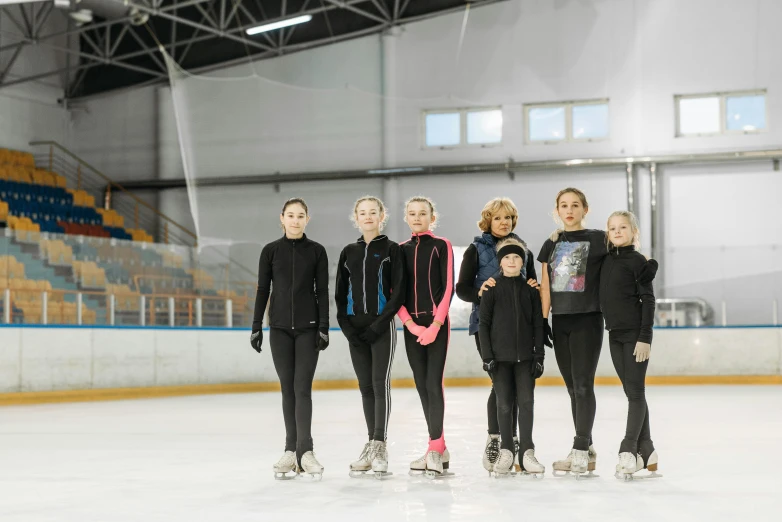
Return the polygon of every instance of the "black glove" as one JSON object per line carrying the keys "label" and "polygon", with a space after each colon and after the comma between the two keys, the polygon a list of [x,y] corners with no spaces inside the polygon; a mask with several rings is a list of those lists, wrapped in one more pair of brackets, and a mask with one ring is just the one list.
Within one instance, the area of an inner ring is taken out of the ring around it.
{"label": "black glove", "polygon": [[329,332],[328,328],[319,328],[318,333],[317,341],[316,345],[318,350],[321,351],[325,350],[329,345]]}
{"label": "black glove", "polygon": [[263,340],[263,335],[262,330],[257,330],[252,332],[251,337],[251,346],[256,352],[261,353],[261,348]]}
{"label": "black glove", "polygon": [[371,346],[379,338],[379,334],[378,334],[370,327],[365,328],[359,335],[360,339]]}
{"label": "black glove", "polygon": [[483,370],[488,373],[490,377],[491,377],[493,373],[496,368],[496,361],[493,359],[487,359],[483,361]]}
{"label": "black glove", "polygon": [[533,379],[537,379],[543,375],[544,369],[544,356],[534,355],[530,371],[531,375]]}
{"label": "black glove", "polygon": [[544,323],[543,327],[544,331],[544,345],[553,348],[553,335],[551,327],[549,324],[548,319],[544,318]]}

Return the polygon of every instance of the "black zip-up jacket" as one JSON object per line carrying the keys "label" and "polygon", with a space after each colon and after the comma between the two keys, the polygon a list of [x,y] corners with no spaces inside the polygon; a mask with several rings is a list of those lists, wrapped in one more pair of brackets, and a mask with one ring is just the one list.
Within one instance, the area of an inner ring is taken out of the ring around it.
{"label": "black zip-up jacket", "polygon": [[638,341],[651,344],[656,302],[652,283],[658,268],[658,263],[654,259],[648,260],[631,245],[626,247],[611,247],[608,255],[603,262],[600,278],[600,304],[607,330],[641,330]]}
{"label": "black zip-up jacket", "polygon": [[404,255],[406,271],[405,278],[407,283],[405,304],[399,310],[398,315],[403,324],[412,319],[417,325],[430,326],[435,320],[443,325],[447,319],[453,295],[454,285],[454,269],[452,245],[448,239],[435,236],[431,231],[421,233],[414,233],[410,240],[401,243],[400,247]]}
{"label": "black zip-up jacket", "polygon": [[269,306],[269,326],[274,328],[297,329],[316,328],[329,329],[328,272],[328,263],[327,254],[323,246],[303,235],[302,239],[289,239],[285,236],[264,246],[259,261],[258,285],[252,331],[260,330],[270,293],[271,299]]}
{"label": "black zip-up jacket", "polygon": [[399,245],[381,234],[367,244],[361,236],[356,243],[348,244],[340,254],[336,279],[335,298],[339,325],[348,338],[359,332],[351,322],[351,318],[359,318],[365,321],[370,321],[369,326],[377,334],[382,333],[404,302],[405,296],[405,277],[404,262]]}
{"label": "black zip-up jacket", "polygon": [[481,301],[479,314],[479,335],[482,359],[486,360],[493,359],[499,362],[520,362],[530,360],[535,356],[544,357],[544,339],[542,307],[538,289],[531,288],[522,277],[498,276],[496,285],[484,291]]}

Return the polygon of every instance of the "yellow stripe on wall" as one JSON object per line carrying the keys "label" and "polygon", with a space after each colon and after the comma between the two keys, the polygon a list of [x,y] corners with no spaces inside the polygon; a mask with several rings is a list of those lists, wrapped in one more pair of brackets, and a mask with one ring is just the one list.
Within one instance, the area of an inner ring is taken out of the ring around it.
{"label": "yellow stripe on wall", "polygon": [[[117,388],[36,392],[24,392],[0,394],[0,406],[53,403],[103,401],[171,397],[197,395],[237,393],[275,392],[280,390],[279,382],[251,383],[196,385],[131,388]],[[646,385],[782,385],[782,375],[758,376],[733,376],[717,375],[715,376],[649,376],[646,380]],[[313,390],[334,390],[357,389],[358,385],[356,380],[327,380],[313,382]],[[491,384],[489,378],[445,378],[445,387],[487,387]],[[537,386],[564,386],[562,377],[541,377],[537,382]],[[414,379],[396,379],[391,382],[393,388],[414,388]],[[596,377],[596,385],[620,385],[619,377]]]}

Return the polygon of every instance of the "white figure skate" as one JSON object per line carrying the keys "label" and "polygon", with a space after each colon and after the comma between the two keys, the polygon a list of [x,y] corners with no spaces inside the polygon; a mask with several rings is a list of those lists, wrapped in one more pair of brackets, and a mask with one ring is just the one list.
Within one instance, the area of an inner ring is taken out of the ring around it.
{"label": "white figure skate", "polygon": [[313,451],[307,451],[302,455],[301,462],[301,472],[309,475],[314,479],[321,480],[324,468],[316,459]]}
{"label": "white figure skate", "polygon": [[289,480],[293,479],[297,476],[298,471],[295,452],[291,451],[285,451],[283,455],[273,467],[275,480]]}
{"label": "white figure skate", "polygon": [[381,479],[392,474],[388,472],[388,458],[387,443],[384,441],[374,441],[373,457],[371,463],[371,468],[376,479]]}
{"label": "white figure skate", "polygon": [[502,478],[509,477],[513,468],[514,456],[512,451],[504,449],[501,449],[498,458],[493,467],[492,471],[494,478]]}
{"label": "white figure skate", "polygon": [[[663,476],[657,473],[659,459],[656,451],[653,451],[645,464],[640,454],[635,456],[635,466],[632,465],[632,453],[621,453],[619,463],[617,466],[616,478],[628,481],[643,479],[660,478]],[[649,473],[639,473],[645,468]],[[635,471],[630,472],[634,467]]]}
{"label": "white figure skate", "polygon": [[521,470],[520,474],[524,476],[528,475],[537,478],[543,478],[545,471],[545,467],[539,462],[535,456],[535,449],[528,449],[523,455],[521,459]]}
{"label": "white figure skate", "polygon": [[499,457],[500,453],[500,440],[499,435],[488,435],[485,449],[483,457],[483,466],[490,474],[493,472],[493,468]]}

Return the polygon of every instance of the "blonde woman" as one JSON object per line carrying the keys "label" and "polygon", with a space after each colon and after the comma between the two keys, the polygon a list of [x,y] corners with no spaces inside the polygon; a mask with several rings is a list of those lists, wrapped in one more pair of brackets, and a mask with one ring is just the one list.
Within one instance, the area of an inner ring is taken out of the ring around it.
{"label": "blonde woman", "polygon": [[[480,356],[481,349],[479,332],[479,307],[482,296],[486,289],[492,287],[501,273],[496,254],[496,244],[504,238],[513,238],[521,242],[525,252],[529,253],[525,243],[513,232],[518,222],[518,211],[511,199],[499,197],[488,201],[481,212],[481,218],[477,223],[482,234],[475,237],[473,243],[465,250],[456,287],[457,296],[464,301],[472,303],[472,310],[469,321],[469,335],[473,336]],[[488,434],[487,441],[483,457],[483,465],[486,470],[491,472],[500,454],[500,431],[496,395],[493,387],[487,400]],[[533,255],[527,255],[520,276],[532,286],[537,287],[536,275]],[[518,414],[518,404],[512,407],[513,418],[514,446],[518,455],[518,439],[515,434]],[[515,469],[520,472],[520,463],[515,461]]]}

